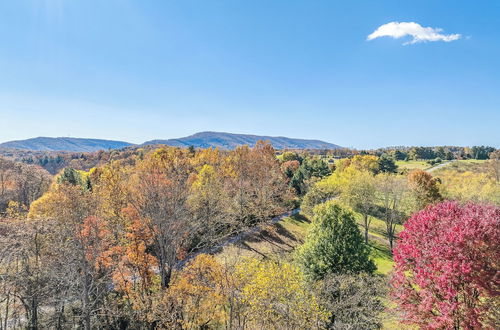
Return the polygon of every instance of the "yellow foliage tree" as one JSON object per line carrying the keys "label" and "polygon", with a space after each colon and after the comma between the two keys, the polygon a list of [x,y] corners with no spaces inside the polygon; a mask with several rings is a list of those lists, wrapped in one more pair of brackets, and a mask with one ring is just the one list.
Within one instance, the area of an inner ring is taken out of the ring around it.
{"label": "yellow foliage tree", "polygon": [[303,275],[297,267],[289,263],[279,263],[272,261],[260,261],[256,259],[249,259],[237,266],[235,275],[239,285],[241,301],[245,306],[244,316],[250,324],[250,328],[273,329],[317,329],[322,328],[322,324],[328,319],[329,313],[322,308],[307,286]]}
{"label": "yellow foliage tree", "polygon": [[377,156],[369,155],[357,155],[352,158],[350,163],[350,167],[353,167],[358,170],[365,171],[369,171],[375,174],[379,172],[379,159]]}
{"label": "yellow foliage tree", "polygon": [[223,327],[228,323],[230,315],[230,305],[228,302],[232,285],[232,281],[231,276],[225,268],[211,255],[201,254],[194,259],[189,265],[180,272],[176,273],[169,289],[169,295],[176,306],[180,306],[182,317],[181,324],[183,328],[190,329],[213,328]]}

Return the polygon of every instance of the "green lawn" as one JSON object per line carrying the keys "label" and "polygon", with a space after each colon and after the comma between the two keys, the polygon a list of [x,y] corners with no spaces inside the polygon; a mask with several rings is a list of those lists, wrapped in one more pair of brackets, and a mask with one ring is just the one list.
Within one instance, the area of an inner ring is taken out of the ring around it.
{"label": "green lawn", "polygon": [[[384,221],[375,217],[371,217],[371,220],[369,228],[369,244],[371,248],[371,255],[377,266],[377,273],[385,275],[389,273],[393,265],[392,257],[387,239],[386,229],[386,225]],[[364,225],[362,215],[358,213],[355,213],[355,219],[364,235]],[[396,225],[396,233],[398,233],[404,228],[400,225]]]}
{"label": "green lawn", "polygon": [[461,163],[467,164],[465,163],[474,164],[482,164],[488,161],[486,160],[480,160],[472,159],[469,159],[465,160],[459,160],[456,162]]}
{"label": "green lawn", "polygon": [[405,169],[410,170],[418,169],[425,170],[431,167],[432,166],[425,161],[420,161],[410,160],[408,161],[396,161],[396,165],[398,166],[398,169],[403,170]]}
{"label": "green lawn", "polygon": [[390,250],[388,245],[381,242],[377,240],[369,239],[369,244],[371,248],[371,255],[377,267],[377,273],[381,274],[386,275],[391,271],[394,263],[392,257]]}
{"label": "green lawn", "polygon": [[[369,234],[373,236],[379,237],[385,239],[387,239],[386,229],[386,225],[384,221],[375,217],[371,217],[371,221],[369,227]],[[364,225],[362,215],[358,213],[355,213],[355,217],[356,221],[360,227],[360,229],[364,234]],[[400,232],[403,228],[401,225],[396,225],[396,234]]]}

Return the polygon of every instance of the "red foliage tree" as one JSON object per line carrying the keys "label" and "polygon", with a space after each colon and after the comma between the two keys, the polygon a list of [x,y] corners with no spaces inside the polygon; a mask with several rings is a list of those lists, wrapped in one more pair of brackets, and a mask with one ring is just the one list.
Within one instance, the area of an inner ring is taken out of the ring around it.
{"label": "red foliage tree", "polygon": [[399,309],[403,314],[404,321],[426,329],[493,328],[499,313],[495,311],[500,293],[500,273],[499,269],[500,257],[500,207],[469,203],[464,205],[454,202],[443,202],[414,214],[404,225],[404,229],[400,234],[400,240],[394,251],[395,269],[391,280],[392,294],[396,301]]}

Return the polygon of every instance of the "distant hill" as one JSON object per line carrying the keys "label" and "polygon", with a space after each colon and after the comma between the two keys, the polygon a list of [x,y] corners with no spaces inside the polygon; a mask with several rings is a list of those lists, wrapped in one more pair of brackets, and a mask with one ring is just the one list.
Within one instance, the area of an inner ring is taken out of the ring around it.
{"label": "distant hill", "polygon": [[330,143],[318,140],[311,140],[282,137],[261,136],[253,135],[218,132],[201,132],[190,136],[176,139],[160,140],[153,140],[145,142],[143,145],[153,145],[162,144],[171,146],[184,147],[193,146],[199,148],[217,147],[221,149],[233,149],[238,146],[243,145],[253,146],[259,140],[269,141],[275,149],[335,149],[340,148],[340,146]]}
{"label": "distant hill", "polygon": [[[150,145],[166,145],[180,147],[187,147],[192,146],[198,148],[202,148],[217,147],[221,149],[230,150],[241,145],[245,145],[254,146],[257,141],[261,140],[268,141],[277,149],[333,149],[340,148],[340,146],[330,143],[318,140],[297,139],[293,138],[264,136],[218,132],[201,132],[190,136],[176,139],[158,140],[154,140],[148,141],[142,144],[143,146]],[[119,149],[135,145],[129,142],[95,139],[60,137],[55,138],[47,137],[39,137],[30,139],[0,143],[0,149],[12,149],[30,151],[56,151],[79,152],[91,152],[100,150]]]}
{"label": "distant hill", "polygon": [[55,138],[45,137],[39,137],[30,139],[0,143],[0,148],[27,150],[38,151],[57,151],[80,152],[91,152],[100,150],[119,149],[133,145],[133,144],[127,142],[107,140],[78,138],[60,137]]}

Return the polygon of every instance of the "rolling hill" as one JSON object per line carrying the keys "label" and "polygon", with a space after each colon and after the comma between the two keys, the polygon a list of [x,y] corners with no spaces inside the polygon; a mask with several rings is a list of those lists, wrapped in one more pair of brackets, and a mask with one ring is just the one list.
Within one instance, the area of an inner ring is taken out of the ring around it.
{"label": "rolling hill", "polygon": [[275,149],[335,149],[340,148],[340,146],[330,143],[318,140],[311,140],[282,137],[261,136],[255,135],[239,134],[219,132],[201,132],[190,136],[176,139],[160,140],[153,140],[145,142],[143,145],[154,145],[161,144],[180,147],[187,147],[191,146],[199,148],[217,147],[221,149],[233,149],[240,145],[246,145],[253,146],[259,140],[269,141]]}
{"label": "rolling hill", "polygon": [[2,143],[0,144],[0,148],[39,151],[57,151],[80,152],[89,152],[101,150],[118,149],[133,145],[133,144],[127,142],[107,140],[78,138],[60,137],[55,138],[47,137],[37,137],[32,139],[13,141]]}
{"label": "rolling hill", "polygon": [[[198,148],[218,147],[219,149],[230,150],[241,145],[245,145],[254,146],[257,141],[261,140],[268,141],[277,149],[333,149],[340,148],[340,146],[330,143],[318,140],[297,139],[293,138],[264,136],[241,134],[218,132],[201,132],[190,136],[174,139],[160,140],[162,139],[148,141],[142,144],[143,146],[156,145],[165,145],[179,147],[187,147],[192,146]],[[30,139],[6,142],[0,144],[0,149],[13,149],[29,151],[55,151],[78,152],[91,152],[100,150],[119,149],[130,146],[134,146],[134,144],[126,142],[109,140],[61,137],[38,137]]]}

